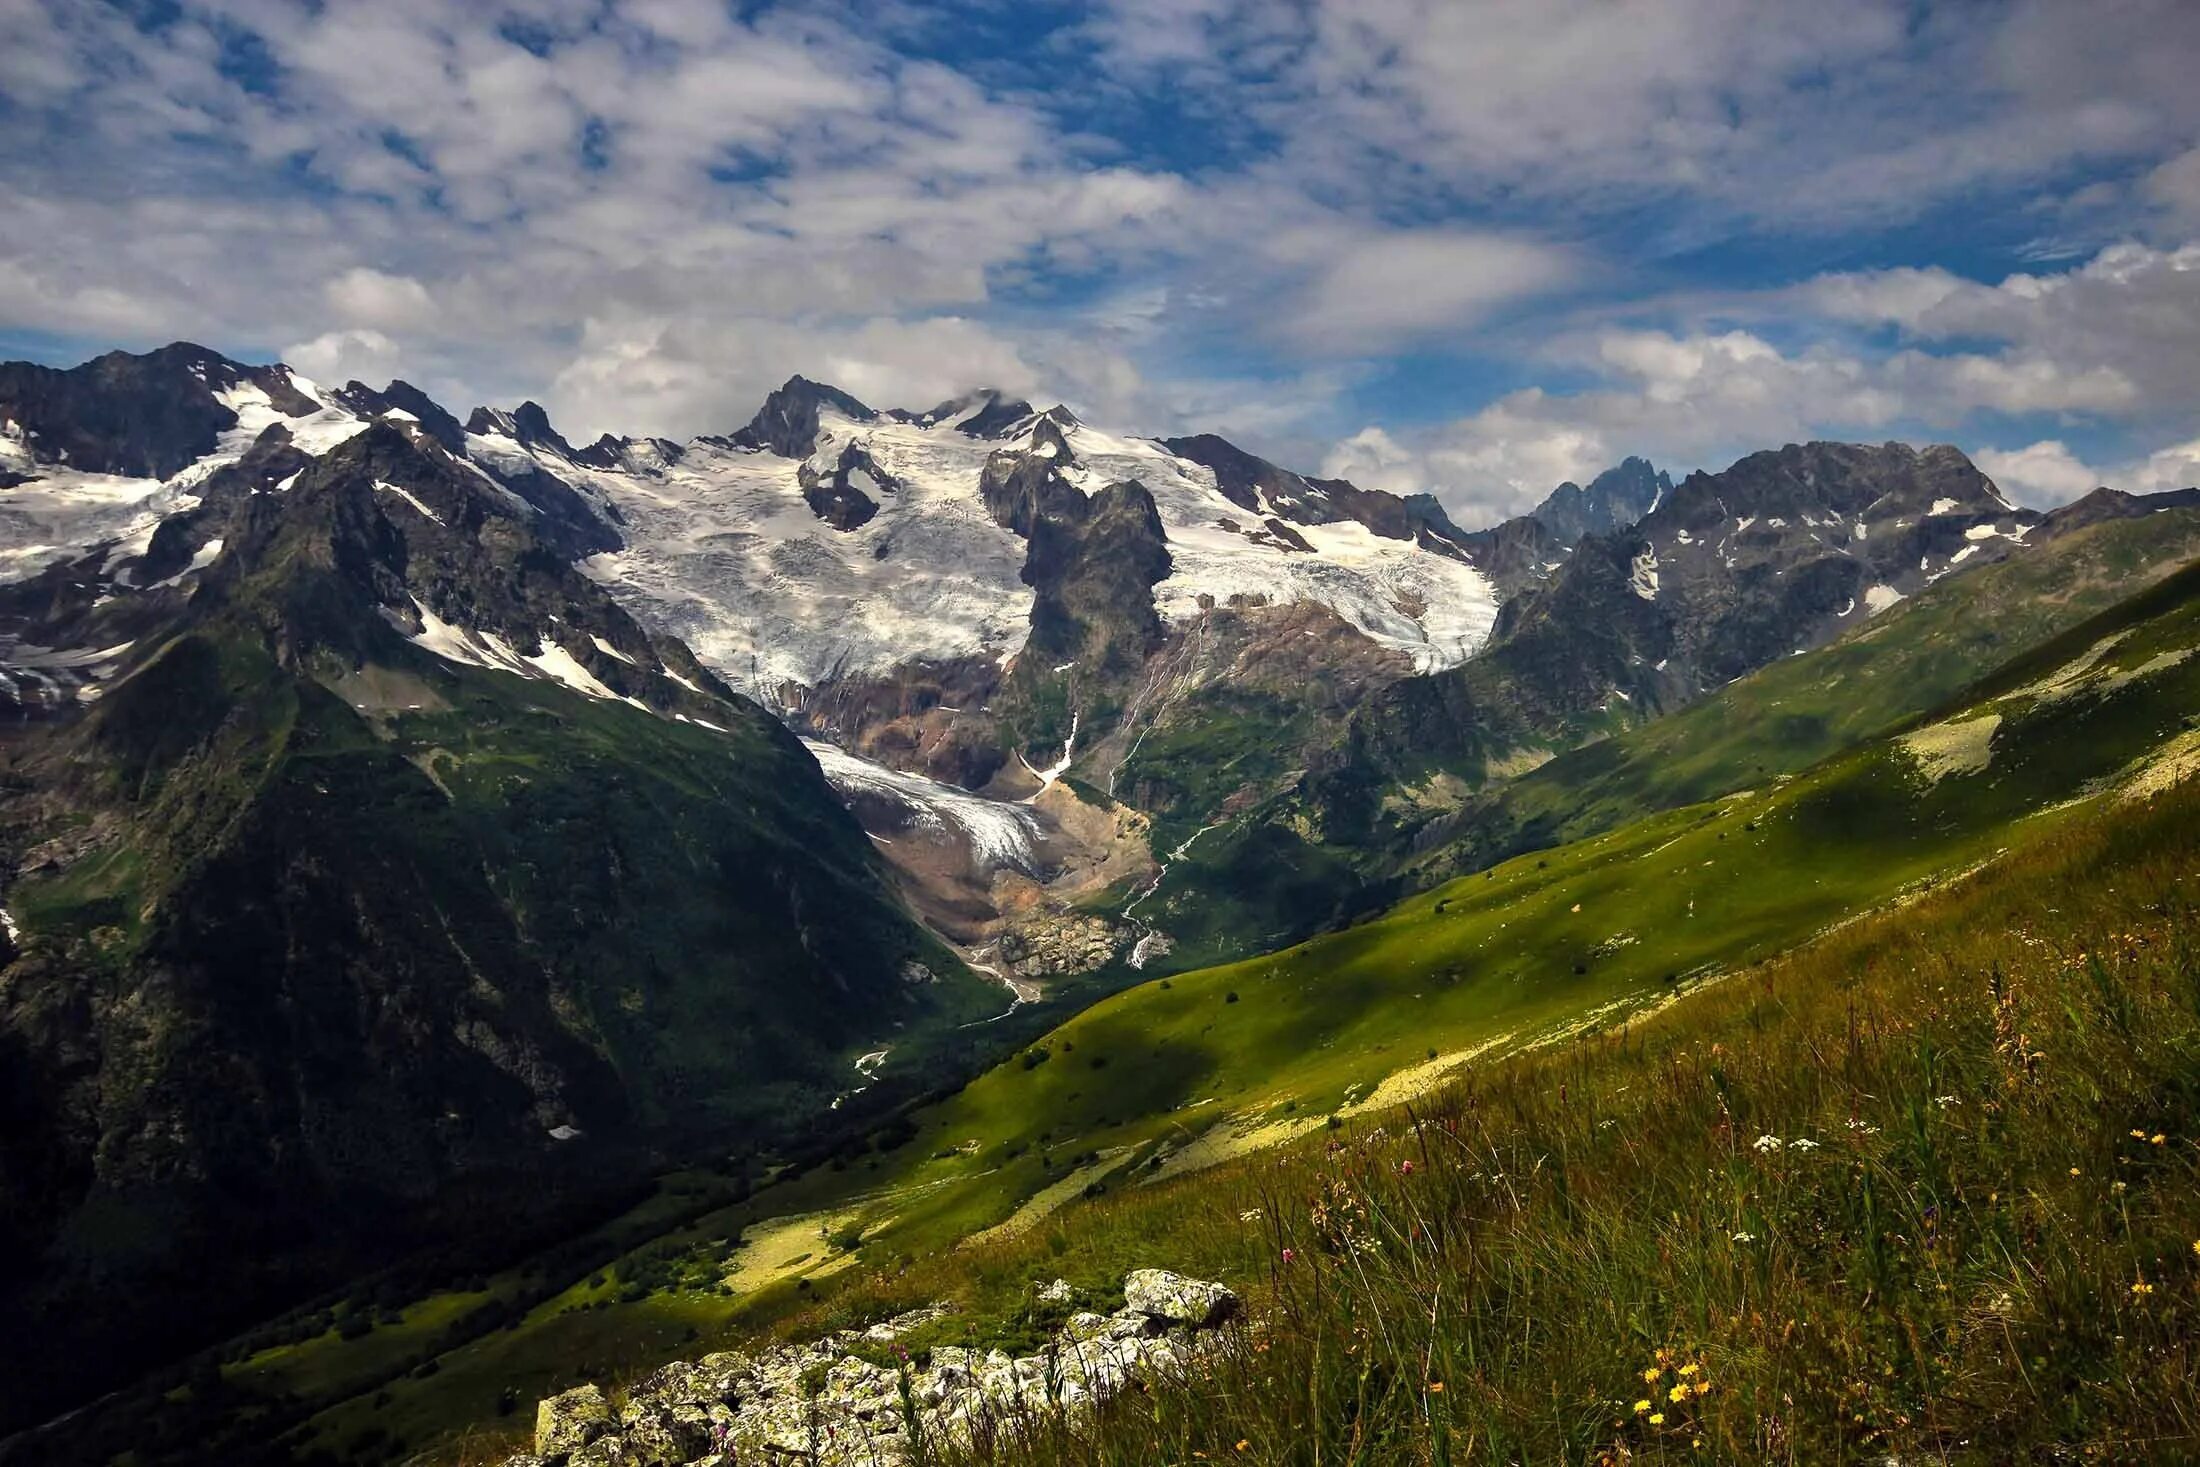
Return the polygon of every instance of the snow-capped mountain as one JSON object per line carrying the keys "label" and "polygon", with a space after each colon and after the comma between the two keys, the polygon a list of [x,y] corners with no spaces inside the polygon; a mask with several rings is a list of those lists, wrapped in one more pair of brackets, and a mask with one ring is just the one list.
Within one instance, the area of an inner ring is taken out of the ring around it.
{"label": "snow-capped mountain", "polygon": [[981,487],[989,462],[1004,455],[1049,463],[1057,480],[1087,497],[1111,483],[1138,482],[1152,497],[1165,533],[1171,571],[1152,591],[1157,612],[1173,625],[1234,596],[1320,601],[1378,645],[1403,651],[1420,671],[1456,665],[1487,639],[1499,599],[1491,582],[1458,547],[1420,535],[1391,495],[1395,527],[1323,512],[1274,491],[1230,491],[1211,466],[1157,441],[1105,433],[1059,409],[1043,414],[989,392],[921,414],[876,412],[847,395],[796,379],[778,392],[740,433],[677,445],[610,440],[576,456],[553,437],[501,422],[467,435],[468,454],[501,475],[529,464],[574,485],[618,517],[626,545],[590,558],[584,568],[666,630],[681,636],[724,677],[767,702],[792,708],[841,678],[884,675],[902,663],[1014,658],[1028,635],[1035,588],[1026,580],[1027,538],[986,504]]}

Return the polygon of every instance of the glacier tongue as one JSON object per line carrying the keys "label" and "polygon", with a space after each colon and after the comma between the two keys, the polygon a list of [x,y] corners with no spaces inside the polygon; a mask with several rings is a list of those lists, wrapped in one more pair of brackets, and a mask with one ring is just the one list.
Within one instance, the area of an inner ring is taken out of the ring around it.
{"label": "glacier tongue", "polygon": [[994,800],[918,775],[890,769],[817,739],[802,740],[817,759],[829,783],[844,795],[880,798],[908,812],[912,824],[923,829],[959,834],[968,844],[973,865],[985,870],[1009,867],[1034,875],[1038,868],[1037,844],[1042,832],[1037,818],[1026,807]]}

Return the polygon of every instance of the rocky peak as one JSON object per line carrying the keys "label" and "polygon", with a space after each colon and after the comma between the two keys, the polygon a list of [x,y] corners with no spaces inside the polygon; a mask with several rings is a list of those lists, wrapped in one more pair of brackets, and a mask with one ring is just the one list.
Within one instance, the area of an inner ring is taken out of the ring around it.
{"label": "rocky peak", "polygon": [[983,394],[983,407],[957,425],[959,431],[973,438],[1001,438],[1014,435],[1022,425],[1036,415],[1029,401],[1008,398],[997,391],[989,390]]}
{"label": "rocky peak", "polygon": [[529,399],[510,412],[477,406],[466,424],[466,432],[482,437],[501,436],[511,438],[525,448],[548,450],[569,461],[574,458],[574,450],[552,425],[545,410],[536,402]]}
{"label": "rocky peak", "polygon": [[686,451],[681,445],[670,440],[654,437],[636,439],[605,433],[592,444],[572,454],[572,461],[585,467],[643,473],[658,472],[680,461]]}
{"label": "rocky peak", "polygon": [[820,413],[827,408],[858,422],[874,421],[879,415],[845,391],[795,375],[771,394],[748,424],[732,436],[730,442],[739,447],[770,451],[787,458],[806,459],[816,452]]}
{"label": "rocky peak", "polygon": [[1409,510],[1406,500],[1386,491],[1362,489],[1348,481],[1312,478],[1286,469],[1242,449],[1216,434],[1160,440],[1161,445],[1176,456],[1212,470],[1220,493],[1248,511],[1305,526],[1353,522],[1386,539],[1418,540],[1442,553],[1456,553],[1456,531],[1438,509],[1435,519],[1424,510]]}
{"label": "rocky peak", "polygon": [[1642,458],[1632,456],[1595,477],[1586,489],[1569,481],[1560,485],[1530,514],[1567,547],[1592,534],[1607,534],[1635,523],[1652,510],[1673,488],[1669,477]]}
{"label": "rocky peak", "polygon": [[355,379],[335,395],[344,406],[363,416],[376,417],[403,415],[410,418],[447,450],[454,453],[464,453],[465,428],[456,418],[419,388],[401,379],[392,380],[386,387],[378,391]]}
{"label": "rocky peak", "polygon": [[237,412],[221,399],[241,388],[257,388],[280,414],[303,417],[323,406],[300,390],[286,366],[246,366],[194,343],[178,342],[144,354],[114,351],[70,369],[57,369],[26,362],[0,363],[0,420],[11,422],[34,461],[132,477],[167,478],[215,449],[220,434],[237,426]]}

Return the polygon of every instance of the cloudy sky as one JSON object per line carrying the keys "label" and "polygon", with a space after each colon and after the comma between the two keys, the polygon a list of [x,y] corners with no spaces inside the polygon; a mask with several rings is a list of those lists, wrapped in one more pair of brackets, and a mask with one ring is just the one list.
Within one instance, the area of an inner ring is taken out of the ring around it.
{"label": "cloudy sky", "polygon": [[456,407],[538,397],[568,434],[725,431],[798,370],[882,404],[921,405],[994,383],[1139,433],[1219,430],[1297,466],[1442,495],[1465,522],[1483,522],[1635,452],[1680,472],[1807,436],[1956,441],[2020,498],[2053,503],[2105,481],[2138,490],[2200,481],[2200,13],[2189,0],[1133,0],[932,4],[911,0],[0,0],[0,354],[58,362],[183,337],[329,379],[409,377]]}

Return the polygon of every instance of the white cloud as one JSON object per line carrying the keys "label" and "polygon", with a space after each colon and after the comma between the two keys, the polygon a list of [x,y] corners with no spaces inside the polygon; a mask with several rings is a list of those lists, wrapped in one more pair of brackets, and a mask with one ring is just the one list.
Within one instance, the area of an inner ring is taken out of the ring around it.
{"label": "white cloud", "polygon": [[[1468,326],[1493,311],[1554,288],[1573,271],[1566,251],[1510,238],[1469,231],[1421,230],[1393,233],[1361,232],[1325,239],[1319,247],[1328,256],[1299,303],[1286,317],[1288,335],[1345,355],[1368,352]],[[1288,257],[1292,246],[1275,251]]]}
{"label": "white cloud", "polygon": [[2086,464],[2061,440],[2042,440],[2014,450],[1983,449],[1974,455],[1977,464],[2017,499],[2040,508],[2064,503],[2103,485],[2133,493],[2150,493],[2200,486],[2200,438],[2166,445],[2129,461],[2098,467]]}
{"label": "white cloud", "polygon": [[2016,501],[2035,506],[2050,506],[2074,500],[2106,482],[2102,473],[2082,463],[2061,440],[2043,440],[2012,451],[1981,449],[1972,456],[1979,467]]}
{"label": "white cloud", "polygon": [[426,287],[412,277],[387,274],[367,267],[353,267],[328,283],[325,292],[328,302],[339,318],[360,326],[402,329],[423,327],[434,319],[436,305]]}
{"label": "white cloud", "polygon": [[379,385],[409,369],[397,343],[379,331],[367,327],[328,332],[308,341],[292,344],[283,351],[283,360],[323,385],[338,386],[355,379]]}
{"label": "white cloud", "polygon": [[[141,29],[126,7],[0,0],[0,139],[14,163],[0,220],[0,324],[109,346],[188,336],[243,350],[297,341],[319,376],[397,369],[458,399],[542,396],[573,433],[722,431],[792,370],[833,378],[878,401],[918,403],[987,382],[1071,401],[1137,430],[1243,430],[1273,454],[1345,427],[1324,412],[1358,367],[1387,353],[1499,355],[1568,390],[1512,392],[1443,428],[1352,438],[1335,456],[1382,483],[1440,486],[1464,507],[1505,507],[1635,450],[1683,463],[1812,432],[1956,431],[1989,412],[2143,424],[2151,442],[2179,437],[2200,352],[2200,249],[2166,247],[2164,230],[2200,228],[2200,93],[2187,79],[2200,8],[2157,0],[1925,9],[1904,0],[1641,0],[1620,13],[1604,0],[1112,0],[1006,62],[964,59],[958,25],[1003,25],[1009,6],[961,16],[915,0],[726,6],[722,0],[532,0],[462,7],[431,0],[303,7],[290,0],[179,0],[173,21]],[[1938,267],[1845,274],[1699,307],[1635,299],[1678,249],[1764,229],[1840,236],[1988,189],[2085,192],[2132,237],[2074,270],[1975,283]],[[246,84],[230,47],[249,33],[270,63]],[[1196,142],[1143,151],[1154,123],[1185,124]]]}

